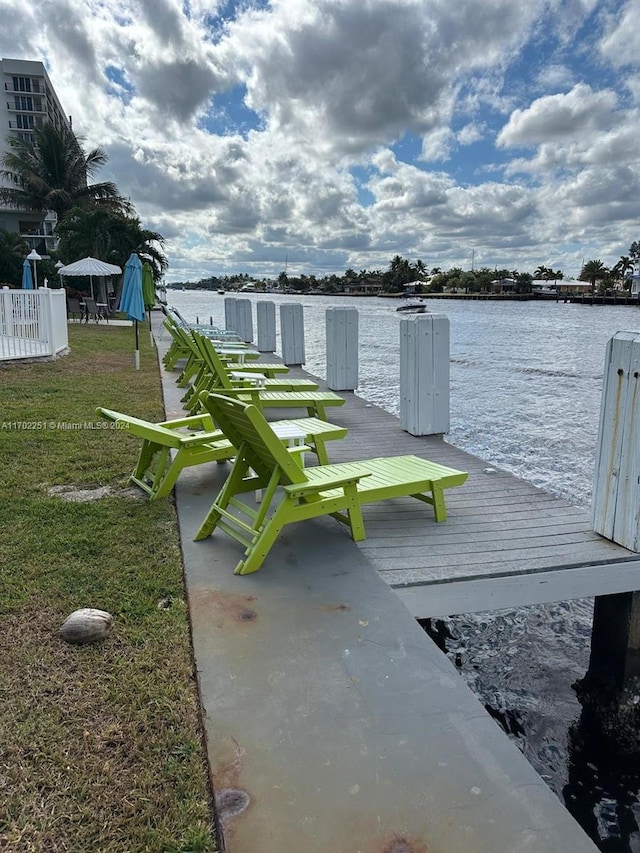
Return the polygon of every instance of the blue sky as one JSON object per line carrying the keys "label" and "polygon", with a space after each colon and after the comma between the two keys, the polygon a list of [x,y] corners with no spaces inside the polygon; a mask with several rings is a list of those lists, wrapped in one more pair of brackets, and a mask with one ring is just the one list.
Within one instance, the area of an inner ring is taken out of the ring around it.
{"label": "blue sky", "polygon": [[3,57],[43,60],[64,107],[88,146],[101,145],[110,157],[101,179],[112,179],[134,203],[144,225],[165,235],[170,281],[243,271],[257,277],[278,275],[287,261],[288,272],[320,275],[347,269],[384,269],[396,253],[429,267],[484,266],[532,271],[541,264],[578,276],[582,260],[598,258],[612,266],[640,236],[640,26],[640,0],[529,0],[523,5],[504,0],[277,0],[271,2],[194,0],[50,0],[17,9],[14,0],[0,0],[0,51]]}

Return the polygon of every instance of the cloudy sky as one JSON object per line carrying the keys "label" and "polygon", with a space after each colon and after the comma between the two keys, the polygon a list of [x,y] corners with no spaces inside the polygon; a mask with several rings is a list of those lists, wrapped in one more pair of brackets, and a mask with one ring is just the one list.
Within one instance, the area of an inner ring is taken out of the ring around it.
{"label": "cloudy sky", "polygon": [[289,273],[342,274],[346,269],[385,269],[395,254],[435,267],[508,267],[530,272],[541,263],[577,277],[583,260],[598,259],[611,266],[640,236],[640,0],[271,0],[43,0],[31,4],[0,0],[0,56],[43,61],[61,101],[86,147],[103,146],[110,158],[99,179],[112,179],[134,203],[144,225],[165,235],[170,281],[237,272],[273,277],[287,266]]}

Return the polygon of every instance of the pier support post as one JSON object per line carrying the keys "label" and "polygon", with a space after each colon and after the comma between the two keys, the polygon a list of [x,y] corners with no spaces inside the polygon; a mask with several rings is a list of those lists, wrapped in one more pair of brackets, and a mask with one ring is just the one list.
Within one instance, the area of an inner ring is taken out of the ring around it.
{"label": "pier support post", "polygon": [[299,303],[288,303],[280,305],[280,319],[282,358],[284,364],[290,366],[301,366],[305,361],[303,306]]}
{"label": "pier support post", "polygon": [[335,391],[354,391],[358,384],[358,324],[359,316],[357,308],[346,308],[341,307],[326,309],[326,372],[328,388]]}
{"label": "pier support post", "polygon": [[238,328],[236,330],[243,341],[248,343],[253,341],[252,305],[250,300],[245,298],[240,298],[236,300],[236,304]]}
{"label": "pier support post", "polygon": [[402,429],[416,436],[448,433],[450,426],[450,368],[449,319],[443,314],[418,314],[400,320],[400,419]]}
{"label": "pier support post", "polygon": [[632,679],[640,678],[640,592],[629,592],[595,597],[594,613],[589,671],[604,678],[617,692],[625,689]]}
{"label": "pier support post", "polygon": [[238,325],[237,299],[234,297],[227,297],[224,302],[225,328],[228,331],[237,331]]}
{"label": "pier support post", "polygon": [[578,698],[591,720],[595,722],[613,749],[636,753],[640,752],[640,705],[636,699],[640,690],[640,591],[595,597],[589,668],[585,677],[574,685]]}
{"label": "pier support post", "polygon": [[640,456],[637,437],[640,420],[640,332],[618,332],[608,343],[606,352],[600,422],[596,453],[592,508],[594,531],[634,552],[640,551]]}
{"label": "pier support post", "polygon": [[275,310],[275,304],[270,301],[259,301],[257,304],[257,348],[259,352],[274,353],[276,348],[276,333]]}

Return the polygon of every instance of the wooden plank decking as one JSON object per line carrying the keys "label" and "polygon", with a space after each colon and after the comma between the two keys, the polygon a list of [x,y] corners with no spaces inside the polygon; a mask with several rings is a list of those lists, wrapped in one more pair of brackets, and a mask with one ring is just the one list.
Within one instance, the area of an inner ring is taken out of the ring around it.
{"label": "wooden plank decking", "polygon": [[589,510],[577,507],[501,470],[437,437],[414,437],[401,430],[398,418],[366,402],[355,394],[344,392],[346,405],[329,413],[332,421],[350,429],[346,438],[330,447],[331,461],[344,461],[384,455],[411,453],[469,473],[466,485],[446,491],[448,521],[436,524],[430,507],[408,498],[364,507],[367,538],[358,547],[387,583],[393,586],[415,617],[422,618],[592,596],[640,589],[640,557],[593,532]]}

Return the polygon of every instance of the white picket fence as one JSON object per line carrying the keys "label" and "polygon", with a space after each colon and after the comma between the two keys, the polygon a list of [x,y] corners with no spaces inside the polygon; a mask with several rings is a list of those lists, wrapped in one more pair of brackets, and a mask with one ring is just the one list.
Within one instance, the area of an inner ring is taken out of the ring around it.
{"label": "white picket fence", "polygon": [[66,293],[64,289],[53,290],[46,288],[40,288],[36,290],[14,290],[3,287],[0,291],[0,361],[44,357],[54,357],[68,347]]}

